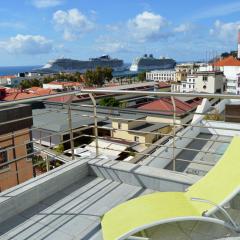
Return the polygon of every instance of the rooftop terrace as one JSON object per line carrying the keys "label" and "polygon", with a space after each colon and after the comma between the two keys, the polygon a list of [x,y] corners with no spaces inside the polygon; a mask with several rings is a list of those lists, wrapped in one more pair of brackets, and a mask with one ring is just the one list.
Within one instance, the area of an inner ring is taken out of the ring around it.
{"label": "rooftop terrace", "polygon": [[[124,133],[133,131],[137,133],[146,132],[160,136],[149,148],[142,151],[133,153],[127,149],[122,152],[132,157],[131,161],[118,161],[105,158],[99,153],[101,149],[116,151],[116,149],[108,149],[111,144],[105,146],[101,140],[105,138],[103,125],[98,123],[104,121],[110,122],[117,118],[126,121],[146,121],[133,113],[117,116],[109,109],[108,113],[99,111],[93,93],[142,95],[147,93],[142,91],[96,90],[84,90],[84,94],[90,94],[92,105],[85,106],[84,102],[78,105],[69,103],[68,107],[61,108],[34,109],[33,121],[35,125],[29,129],[33,131],[40,129],[43,124],[50,130],[66,134],[70,137],[60,139],[60,144],[68,143],[68,149],[64,149],[70,153],[70,157],[55,149],[60,146],[53,141],[49,146],[40,144],[47,138],[43,135],[29,141],[33,144],[33,152],[24,151],[20,159],[30,158],[34,155],[43,157],[40,162],[33,162],[33,167],[40,167],[44,162],[48,171],[39,175],[1,192],[0,197],[0,239],[6,240],[49,239],[58,240],[62,239],[71,240],[81,239],[103,240],[101,220],[104,214],[116,206],[128,200],[155,192],[183,192],[198,181],[212,169],[225,152],[233,137],[240,134],[240,124],[209,120],[205,117],[212,113],[213,108],[219,110],[219,114],[224,114],[224,104],[230,104],[233,98],[240,100],[238,96],[221,95],[189,94],[193,97],[221,99],[220,103],[216,101],[214,106],[208,105],[203,100],[196,111],[188,113],[192,120],[184,124],[176,123],[176,112],[174,98],[187,98],[187,94],[148,92],[150,96],[161,97],[170,96],[173,105],[171,132],[165,133],[152,132],[158,129],[154,127],[166,126],[166,123],[147,122],[143,125],[129,130],[108,128],[109,131],[120,130]],[[149,237],[131,237],[127,239],[214,239],[226,237],[240,237],[238,233],[233,230],[211,223],[206,223],[199,221],[170,223],[149,229],[148,233]],[[83,125],[91,126],[91,131],[83,133],[85,137],[91,138],[95,151],[94,157],[79,157],[71,154],[76,147],[76,142],[81,136],[77,129]],[[230,207],[226,208],[235,222],[240,222],[239,205],[239,195],[229,202]],[[49,97],[41,97],[35,99],[18,101],[13,103],[3,103],[2,107],[8,108],[17,103],[28,104],[38,101],[42,102]],[[0,179],[10,179],[12,174],[17,174],[25,169],[19,168],[11,172],[0,172]],[[0,162],[0,168],[19,161],[19,157],[14,157],[6,162]],[[60,166],[51,167],[53,162],[62,157],[64,164]],[[8,152],[13,148],[18,148],[27,142],[21,141],[14,146],[7,147]],[[77,107],[88,108],[88,111],[76,111]],[[128,140],[133,144],[139,144],[134,140]],[[125,139],[114,139],[116,143]],[[74,96],[83,92],[74,92]],[[32,117],[24,117],[24,119],[32,119]],[[53,138],[55,133],[50,133]],[[16,133],[8,133],[12,136]]]}

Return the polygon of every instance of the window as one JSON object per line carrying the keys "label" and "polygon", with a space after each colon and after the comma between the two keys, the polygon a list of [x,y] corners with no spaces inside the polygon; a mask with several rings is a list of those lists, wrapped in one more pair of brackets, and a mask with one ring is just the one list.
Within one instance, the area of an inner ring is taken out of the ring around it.
{"label": "window", "polygon": [[33,155],[34,150],[33,147],[33,143],[27,143],[26,145],[27,155],[27,159],[31,159],[31,158]]}
{"label": "window", "polygon": [[121,124],[122,123],[118,122],[118,129],[121,129]]}
{"label": "window", "polygon": [[[8,160],[7,150],[1,149],[0,147],[0,164],[6,163]],[[6,165],[1,167],[0,166],[0,170],[8,167],[8,165]]]}
{"label": "window", "polygon": [[139,140],[140,140],[138,136],[135,136],[134,139],[135,142],[139,142]]}
{"label": "window", "polygon": [[208,79],[208,77],[207,76],[203,76],[203,81],[207,81]]}
{"label": "window", "polygon": [[195,83],[195,79],[193,79],[193,83]]}

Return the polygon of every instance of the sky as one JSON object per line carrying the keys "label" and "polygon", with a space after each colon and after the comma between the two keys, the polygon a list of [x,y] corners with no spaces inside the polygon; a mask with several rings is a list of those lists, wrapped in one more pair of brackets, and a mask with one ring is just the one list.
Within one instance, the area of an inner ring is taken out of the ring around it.
{"label": "sky", "polygon": [[53,59],[62,57],[82,60],[107,54],[115,58],[120,58],[129,64],[134,58],[146,54],[152,54],[156,57],[171,57],[179,61],[204,60],[223,52],[237,49],[237,32],[240,27],[240,1],[224,0],[203,0],[199,1],[191,0],[180,1],[176,0],[123,0],[119,1],[105,0],[3,0],[0,6],[0,66],[42,65]]}

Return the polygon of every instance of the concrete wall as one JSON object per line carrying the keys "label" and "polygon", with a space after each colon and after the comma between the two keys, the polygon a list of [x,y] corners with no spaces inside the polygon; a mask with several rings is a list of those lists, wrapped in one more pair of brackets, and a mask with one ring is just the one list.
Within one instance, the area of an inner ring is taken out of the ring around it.
{"label": "concrete wall", "polygon": [[196,124],[200,122],[202,119],[203,121],[204,115],[200,115],[202,114],[206,112],[206,111],[210,109],[211,105],[212,104],[208,101],[209,100],[205,98],[204,100],[203,98],[201,105],[198,105],[197,109],[196,110],[196,114],[194,114],[191,124]]}
{"label": "concrete wall", "polygon": [[122,182],[136,186],[140,186],[144,188],[149,188],[158,191],[184,191],[190,186],[200,179],[198,176],[187,174],[181,173],[177,173],[167,170],[163,169],[159,169],[147,166],[143,166],[125,162],[114,161],[94,159],[94,160],[89,161],[90,168],[92,174],[102,178],[112,179],[114,181]]}
{"label": "concrete wall", "polygon": [[80,163],[78,160],[70,163],[66,164],[47,173],[37,177],[15,187],[0,193],[0,223],[1,223],[12,217],[33,206],[37,204],[41,201],[59,191],[84,178],[88,175],[88,168],[87,161],[82,160]]}
{"label": "concrete wall", "polygon": [[[218,121],[205,121],[205,120],[201,123],[205,126],[210,127],[208,128],[202,128],[201,132],[205,133],[209,133],[217,135],[228,136],[240,136],[240,125],[237,123],[233,123],[229,124],[228,122]],[[222,129],[215,129],[218,128],[226,128],[226,130]],[[232,130],[233,129],[235,130]]]}

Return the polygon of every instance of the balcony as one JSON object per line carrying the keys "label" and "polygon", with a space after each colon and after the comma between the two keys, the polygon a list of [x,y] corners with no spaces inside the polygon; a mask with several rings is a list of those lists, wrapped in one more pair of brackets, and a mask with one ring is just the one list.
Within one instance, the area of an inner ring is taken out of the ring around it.
{"label": "balcony", "polygon": [[[0,116],[1,134],[1,153],[6,153],[1,155],[0,174],[1,182],[0,205],[0,233],[1,239],[103,239],[101,223],[102,216],[114,207],[121,203],[134,198],[156,192],[166,192],[173,191],[182,192],[202,178],[215,166],[228,147],[233,137],[240,134],[240,125],[238,121],[238,115],[233,111],[228,111],[227,105],[240,105],[240,97],[227,95],[187,94],[125,90],[85,90],[58,94],[50,97],[81,96],[80,101],[72,101],[62,104],[50,102],[48,96],[8,103],[1,103],[1,110],[15,112]],[[239,236],[237,232],[212,223],[196,222],[172,223],[160,225],[161,238],[153,234],[148,239],[186,239],[213,239]],[[125,102],[130,101],[130,106],[126,108],[104,107],[99,105],[99,100],[108,95]],[[169,98],[169,108],[156,111],[143,109],[141,104],[147,104],[165,98]],[[239,196],[237,195],[229,204],[226,209],[237,224],[240,220],[239,209]],[[147,237],[131,237],[128,239],[147,239]],[[144,102],[139,100],[149,98]],[[133,101],[138,101],[134,106]]]}

